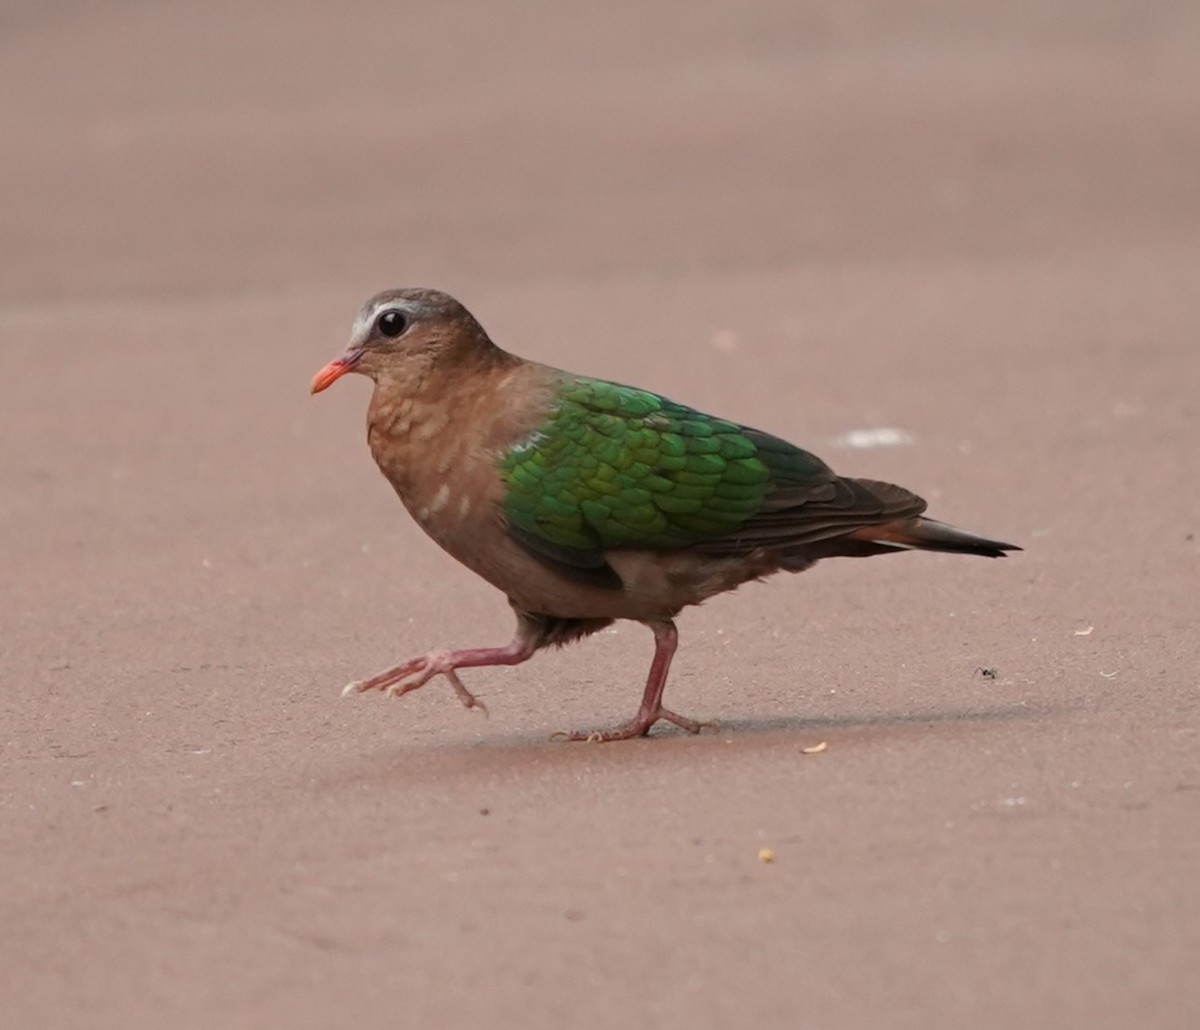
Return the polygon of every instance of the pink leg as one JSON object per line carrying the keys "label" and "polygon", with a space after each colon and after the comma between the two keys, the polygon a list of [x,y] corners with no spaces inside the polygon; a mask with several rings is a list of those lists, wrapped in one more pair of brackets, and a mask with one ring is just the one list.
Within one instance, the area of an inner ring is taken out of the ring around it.
{"label": "pink leg", "polygon": [[431,652],[411,659],[368,679],[350,683],[343,689],[343,696],[374,690],[382,690],[388,697],[397,697],[420,687],[437,675],[443,675],[448,679],[460,701],[466,708],[478,708],[486,713],[486,707],[469,692],[456,673],[459,668],[518,664],[528,659],[536,650],[535,642],[526,634],[519,632],[507,646],[499,647],[463,649]]}
{"label": "pink leg", "polygon": [[565,739],[571,741],[606,742],[647,735],[652,725],[661,719],[670,722],[692,734],[697,734],[704,728],[716,728],[712,722],[698,722],[681,716],[663,707],[662,698],[670,665],[678,643],[678,635],[673,621],[646,623],[655,634],[656,649],[638,712],[631,720],[611,730],[586,732],[578,731],[560,734]]}

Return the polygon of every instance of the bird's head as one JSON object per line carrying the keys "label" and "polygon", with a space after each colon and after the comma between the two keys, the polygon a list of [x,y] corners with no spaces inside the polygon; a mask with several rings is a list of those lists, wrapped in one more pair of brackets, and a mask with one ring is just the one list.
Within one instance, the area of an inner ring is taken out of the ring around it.
{"label": "bird's head", "polygon": [[447,294],[427,289],[399,289],[380,292],[365,304],[355,321],[346,351],[319,370],[312,380],[310,391],[315,394],[325,389],[347,372],[358,372],[378,381],[385,373],[403,379],[422,378],[436,362],[450,360],[493,347],[480,326],[464,307]]}

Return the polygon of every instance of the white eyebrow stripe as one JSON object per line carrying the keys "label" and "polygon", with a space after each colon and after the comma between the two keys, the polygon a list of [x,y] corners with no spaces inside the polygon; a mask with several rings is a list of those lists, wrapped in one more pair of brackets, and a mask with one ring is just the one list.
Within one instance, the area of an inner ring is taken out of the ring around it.
{"label": "white eyebrow stripe", "polygon": [[383,311],[391,309],[402,311],[407,315],[411,315],[411,306],[402,300],[393,298],[375,301],[369,308],[365,308],[360,311],[352,326],[351,337],[351,343],[361,343],[368,337],[378,317]]}

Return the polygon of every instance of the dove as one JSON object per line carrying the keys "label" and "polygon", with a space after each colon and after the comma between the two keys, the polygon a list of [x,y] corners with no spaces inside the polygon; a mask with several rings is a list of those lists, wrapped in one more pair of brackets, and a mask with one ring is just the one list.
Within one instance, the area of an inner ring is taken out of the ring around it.
{"label": "dove", "polygon": [[1020,547],[967,532],[924,516],[926,502],[905,488],[883,482],[838,476],[818,457],[774,435],[701,412],[650,391],[571,373],[501,350],[460,302],[437,289],[389,289],[371,298],[358,313],[346,351],[319,370],[310,384],[314,395],[352,371],[375,382],[367,414],[367,438],[372,457],[416,522],[446,552],[505,594],[517,618],[515,637],[506,645],[429,651],[345,688],[345,695],[375,691],[399,697],[441,675],[467,708],[484,708],[459,677],[460,670],[523,663],[544,647],[566,645],[623,619],[641,623],[653,633],[655,649],[639,709],[631,719],[613,728],[562,733],[567,740],[612,741],[644,736],[660,719],[693,734],[710,725],[664,708],[663,694],[678,641],[675,619],[683,609],[777,572],[801,572],[824,558],[868,556],[918,550],[1000,557]]}

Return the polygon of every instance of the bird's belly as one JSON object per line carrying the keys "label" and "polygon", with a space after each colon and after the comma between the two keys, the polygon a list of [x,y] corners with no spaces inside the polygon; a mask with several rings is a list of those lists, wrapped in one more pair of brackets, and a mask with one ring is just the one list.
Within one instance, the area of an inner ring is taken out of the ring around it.
{"label": "bird's belly", "polygon": [[730,558],[710,556],[688,550],[660,551],[612,550],[604,555],[624,586],[614,589],[574,576],[536,558],[509,535],[495,505],[452,479],[444,479],[438,487],[418,495],[399,494],[415,520],[435,542],[461,563],[507,595],[514,606],[527,611],[562,618],[600,618],[651,621],[674,617],[682,608],[696,604],[751,579],[763,577],[779,569],[778,559],[764,552]]}
{"label": "bird's belly", "polygon": [[684,599],[665,574],[652,574],[644,563],[638,564],[639,574],[622,589],[612,589],[569,576],[538,560],[511,538],[498,520],[492,525],[469,524],[453,525],[443,520],[425,520],[417,510],[413,515],[433,540],[459,562],[504,593],[517,608],[534,613],[569,619],[594,618],[653,620],[672,617],[684,604],[697,602]]}
{"label": "bird's belly", "polygon": [[544,565],[532,566],[524,551],[514,556],[522,572],[514,574],[507,568],[475,571],[504,591],[519,608],[563,618],[604,618],[654,621],[673,617],[682,609],[734,588],[748,580],[765,576],[779,568],[773,560],[754,561],[706,558],[685,552],[650,552],[625,550],[608,552],[607,559],[624,584],[619,590],[576,581]]}

